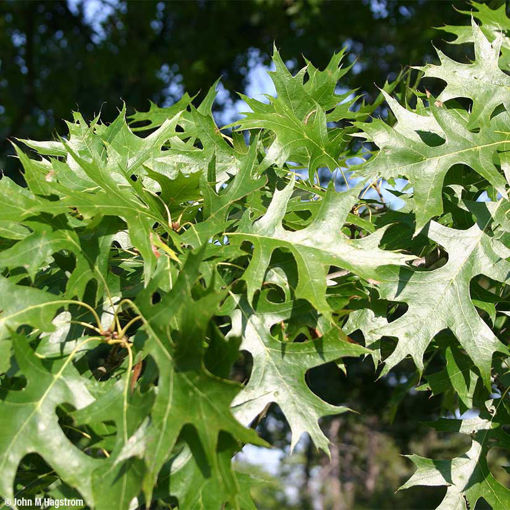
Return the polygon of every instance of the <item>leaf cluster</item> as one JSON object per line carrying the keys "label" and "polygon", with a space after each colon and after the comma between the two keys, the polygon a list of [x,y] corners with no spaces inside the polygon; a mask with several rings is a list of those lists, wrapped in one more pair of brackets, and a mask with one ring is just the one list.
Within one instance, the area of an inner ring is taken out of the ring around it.
{"label": "leaf cluster", "polygon": [[[350,411],[346,406],[328,404],[310,389],[305,375],[313,368],[332,362],[343,368],[345,358],[371,357],[382,378],[407,357],[413,360],[418,390],[443,397],[444,415],[433,427],[472,436],[472,447],[460,457],[442,461],[410,456],[419,469],[405,485],[443,485],[448,488],[441,508],[473,508],[482,497],[496,510],[510,507],[510,493],[486,467],[490,448],[509,449],[508,354],[510,247],[508,187],[510,180],[510,123],[505,26],[510,23],[502,11],[478,6],[478,24],[454,29],[459,41],[474,44],[475,62],[463,65],[440,54],[441,65],[422,68],[425,77],[438,78],[447,84],[438,99],[419,87],[391,96],[396,84],[387,84],[374,104],[361,104],[352,91],[338,93],[338,83],[347,71],[340,51],[322,71],[309,62],[293,76],[275,48],[272,78],[278,95],[261,102],[242,96],[251,111],[227,130],[218,128],[212,115],[215,85],[199,105],[188,94],[169,108],[155,106],[126,118],[125,108],[110,125],[74,114],[66,135],[54,141],[19,140],[15,144],[26,187],[4,177],[0,183],[4,203],[0,211],[0,422],[0,494],[5,498],[43,493],[56,497],[82,497],[91,509],[160,507],[199,508],[255,508],[248,489],[257,479],[235,469],[231,459],[246,443],[269,446],[254,430],[272,404],[280,408],[291,429],[291,449],[305,432],[317,448],[328,451],[328,439],[319,426],[323,417]],[[329,186],[321,186],[316,175],[324,167],[334,173]],[[374,111],[385,100],[387,119],[375,118]],[[434,357],[442,368],[434,373],[428,367]],[[398,196],[403,204],[398,210],[392,205]],[[399,191],[397,178],[407,183]]]}

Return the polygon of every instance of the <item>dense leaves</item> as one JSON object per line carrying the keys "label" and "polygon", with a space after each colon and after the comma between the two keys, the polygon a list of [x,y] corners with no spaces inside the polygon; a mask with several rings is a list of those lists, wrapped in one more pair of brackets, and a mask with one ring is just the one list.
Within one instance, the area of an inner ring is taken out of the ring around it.
{"label": "dense leaves", "polygon": [[[348,74],[342,79],[350,86],[372,91],[374,83],[382,84],[389,72],[397,74],[403,62],[418,63],[434,52],[428,40],[434,35],[431,27],[457,22],[461,16],[453,9],[444,8],[442,0],[391,0],[383,4],[351,0],[347,9],[342,2],[315,0],[245,0],[242,9],[233,9],[228,1],[201,2],[197,1],[179,2],[108,0],[71,0],[56,2],[24,0],[6,0],[0,3],[0,58],[2,62],[0,137],[0,165],[14,173],[16,165],[10,156],[8,138],[14,136],[44,139],[61,130],[70,110],[77,107],[87,119],[100,112],[111,121],[123,99],[133,109],[144,109],[149,99],[159,104],[167,104],[181,95],[183,89],[193,94],[204,91],[221,75],[225,90],[216,107],[228,109],[237,90],[256,87],[257,81],[251,71],[259,64],[269,65],[271,45],[276,39],[282,47],[282,54],[296,65],[304,54],[318,66],[325,66],[334,50],[340,49],[347,41],[358,54],[357,72]],[[465,0],[453,0],[458,8],[465,7]]]}
{"label": "dense leaves", "polygon": [[[415,367],[404,389],[443,396],[443,414],[433,426],[440,431],[471,435],[472,446],[457,458],[440,460],[410,455],[418,470],[403,488],[419,485],[447,486],[442,508],[472,508],[482,498],[496,510],[509,508],[510,492],[488,468],[491,449],[509,449],[508,354],[510,228],[508,196],[510,125],[505,68],[507,38],[484,20],[489,14],[509,23],[502,11],[479,10],[482,26],[451,30],[476,47],[473,65],[442,58],[442,66],[425,67],[425,76],[439,78],[446,84],[438,100],[418,86],[395,98],[389,84],[381,94],[393,114],[385,120],[369,118],[376,105],[359,104],[351,91],[338,94],[338,82],[349,69],[342,67],[343,52],[336,54],[322,72],[309,62],[293,76],[275,49],[272,77],[278,95],[266,103],[244,98],[252,111],[236,123],[233,134],[218,128],[211,113],[215,86],[197,107],[188,95],[167,109],[154,106],[127,119],[124,108],[110,125],[75,114],[66,135],[54,141],[17,140],[15,146],[26,186],[19,186],[5,176],[0,182],[4,205],[0,211],[0,346],[1,362],[0,493],[5,499],[29,493],[36,477],[45,495],[82,497],[89,508],[132,509],[159,505],[183,508],[255,508],[249,492],[255,478],[237,470],[232,458],[246,444],[269,446],[256,432],[271,406],[277,405],[290,428],[290,448],[306,433],[317,448],[327,451],[329,439],[321,428],[322,418],[351,411],[346,405],[329,403],[309,385],[308,372],[333,363],[345,370],[353,358],[371,357],[384,378],[406,359]],[[319,185],[318,172],[325,167],[334,173],[329,186]],[[387,200],[392,191],[404,203],[398,210]],[[392,189],[396,178],[407,179],[403,192]],[[34,454],[42,458],[37,472],[31,468]]]}

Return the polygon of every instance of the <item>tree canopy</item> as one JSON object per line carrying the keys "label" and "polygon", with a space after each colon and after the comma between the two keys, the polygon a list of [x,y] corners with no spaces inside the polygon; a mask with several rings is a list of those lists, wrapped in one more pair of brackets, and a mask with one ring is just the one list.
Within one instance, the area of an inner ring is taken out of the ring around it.
{"label": "tree canopy", "polygon": [[[139,2],[123,0],[47,1],[7,0],[0,4],[0,118],[1,158],[10,150],[7,140],[15,136],[42,139],[62,130],[69,111],[78,109],[87,119],[101,112],[104,119],[112,120],[124,100],[132,110],[146,109],[148,99],[160,105],[172,103],[184,92],[205,94],[211,83],[220,77],[227,93],[215,103],[215,108],[222,108],[227,98],[244,91],[250,70],[257,63],[269,64],[272,46],[276,42],[285,61],[300,67],[303,55],[319,67],[326,64],[332,52],[339,50],[347,44],[356,60],[354,71],[344,76],[340,85],[346,88],[360,88],[374,96],[375,88],[396,77],[405,63],[423,62],[434,55],[429,41],[434,37],[433,27],[453,23],[460,15],[443,2],[427,0],[420,2],[405,0],[372,1],[274,0],[248,0],[236,3],[228,0],[159,2],[154,0]],[[2,164],[14,168],[10,158]]]}
{"label": "tree canopy", "polygon": [[[510,258],[509,187],[510,106],[504,91],[509,88],[510,20],[504,8],[473,3],[472,14],[448,29],[456,51],[437,52],[437,60],[389,83],[370,101],[343,87],[355,70],[346,51],[333,52],[322,67],[309,60],[294,66],[274,48],[270,76],[277,94],[267,99],[242,96],[250,110],[223,130],[214,117],[217,83],[196,98],[186,93],[171,104],[119,109],[112,121],[75,112],[60,135],[45,140],[17,137],[13,143],[22,183],[5,176],[0,180],[0,430],[0,493],[9,507],[15,497],[83,498],[84,506],[96,509],[171,508],[312,508],[317,501],[325,508],[489,508],[504,510],[510,506],[508,473],[509,305]],[[298,503],[235,458],[248,444],[261,449],[270,445],[298,453]]]}

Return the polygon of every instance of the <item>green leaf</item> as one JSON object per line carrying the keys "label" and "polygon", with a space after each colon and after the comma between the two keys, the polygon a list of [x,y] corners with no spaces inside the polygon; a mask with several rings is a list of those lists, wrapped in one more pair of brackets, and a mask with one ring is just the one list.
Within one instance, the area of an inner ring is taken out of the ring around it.
{"label": "green leaf", "polygon": [[237,231],[226,235],[234,242],[250,241],[254,247],[251,261],[243,277],[248,286],[248,298],[252,298],[256,290],[260,288],[272,254],[278,248],[285,248],[291,252],[296,261],[298,272],[298,282],[295,290],[297,298],[307,299],[311,303],[321,312],[328,313],[329,306],[326,300],[326,278],[330,266],[338,266],[365,278],[379,279],[381,268],[387,265],[401,265],[413,257],[382,250],[378,248],[384,229],[360,239],[350,240],[341,230],[348,214],[357,199],[358,189],[339,194],[330,186],[313,221],[306,228],[296,231],[287,230],[282,223],[289,201],[294,190],[294,179],[281,191],[276,190],[265,215],[252,223],[246,214]]}
{"label": "green leaf", "polygon": [[[193,452],[188,447],[184,447],[178,455],[174,457],[165,469],[165,474],[158,479],[156,497],[161,496],[166,497],[170,494],[178,499],[181,508],[194,508],[205,510],[212,508],[219,508],[251,510],[256,509],[249,494],[249,482],[244,475],[233,471],[226,480],[224,475],[230,471],[231,457],[237,450],[224,434],[220,436],[218,462],[218,466],[207,466],[206,461],[196,447],[196,439],[188,432],[186,438],[192,446]],[[237,495],[233,498],[229,496],[233,493]],[[194,457],[198,455],[198,460]]]}
{"label": "green leaf", "polygon": [[[497,6],[471,1],[471,10],[462,12],[471,16],[481,22],[480,29],[489,41],[493,42],[497,37],[502,38],[500,62],[501,69],[510,69],[510,39],[505,35],[510,29],[510,20],[506,14],[505,2]],[[455,40],[451,41],[451,44],[473,43],[473,27],[468,25],[462,26],[448,26],[440,27],[440,29],[456,36]]]}
{"label": "green leaf", "polygon": [[475,59],[471,64],[461,64],[451,59],[439,50],[437,51],[440,61],[440,65],[429,64],[418,68],[424,72],[425,77],[439,78],[447,83],[439,98],[442,102],[455,98],[470,98],[473,102],[473,107],[469,122],[469,128],[487,123],[491,115],[498,106],[503,105],[508,112],[510,108],[509,94],[510,90],[510,77],[499,68],[499,60],[503,38],[499,32],[491,43],[478,25],[472,19],[472,39],[474,43]]}
{"label": "green leaf", "polygon": [[427,376],[427,384],[417,388],[422,390],[426,388],[430,389],[433,395],[437,395],[445,392],[452,389],[458,397],[461,410],[465,411],[473,407],[473,400],[474,394],[479,377],[477,373],[473,370],[473,362],[466,356],[449,346],[445,350],[446,367],[443,370]]}
{"label": "green leaf", "polygon": [[65,305],[66,301],[60,297],[51,294],[42,290],[15,284],[6,278],[0,276],[0,309],[2,313],[0,317],[0,338],[6,338],[21,325],[28,325],[43,331],[52,331],[54,328],[52,322],[54,316],[57,310]]}
{"label": "green leaf", "polygon": [[[442,213],[442,189],[445,176],[454,165],[465,164],[484,178],[501,193],[506,195],[505,180],[499,172],[493,162],[499,151],[508,150],[510,140],[507,127],[510,122],[508,112],[504,112],[490,120],[477,132],[469,131],[470,116],[464,111],[449,109],[431,104],[427,109],[420,109],[419,114],[405,109],[395,100],[385,93],[386,99],[397,120],[396,125],[392,127],[377,118],[371,123],[357,124],[364,132],[363,137],[375,143],[381,150],[357,171],[362,176],[374,179],[380,176],[386,179],[402,176],[408,178],[413,189],[416,219],[416,231],[421,230],[430,219]],[[439,137],[435,142],[432,136]]]}
{"label": "green leaf", "polygon": [[316,446],[328,452],[328,440],[319,427],[318,422],[321,417],[347,411],[347,407],[330,405],[314,394],[309,388],[305,380],[305,373],[312,368],[348,356],[358,356],[366,352],[364,348],[346,341],[340,331],[332,329],[319,338],[303,342],[282,342],[274,338],[271,333],[272,326],[290,318],[293,308],[287,303],[277,305],[268,301],[266,295],[262,294],[259,299],[257,309],[253,309],[244,298],[234,297],[237,305],[232,315],[232,329],[229,336],[242,338],[241,349],[250,352],[253,358],[253,368],[249,381],[241,393],[234,399],[233,406],[235,416],[242,422],[248,425],[272,402],[278,404],[289,423],[292,432],[291,449],[295,446],[303,433],[307,432]]}
{"label": "green leaf", "polygon": [[181,99],[169,107],[161,108],[159,107],[151,101],[149,111],[145,112],[140,112],[138,111],[128,117],[133,131],[149,130],[160,127],[166,120],[170,119],[183,110],[190,104],[192,98],[186,93],[185,93]]}
{"label": "green leaf", "polygon": [[256,144],[252,144],[248,153],[241,158],[239,171],[222,192],[218,193],[214,190],[214,186],[209,185],[203,177],[200,188],[203,196],[203,221],[186,232],[182,237],[182,241],[194,247],[198,247],[216,235],[227,230],[230,210],[236,202],[260,189],[267,181],[267,177],[257,175],[257,161]]}
{"label": "green leaf", "polygon": [[[480,498],[484,498],[494,510],[505,510],[510,504],[510,490],[497,481],[489,470],[485,459],[488,437],[494,435],[506,435],[492,419],[478,417],[473,419],[463,420],[443,420],[439,425],[442,430],[449,430],[471,435],[473,439],[470,449],[463,455],[452,460],[433,460],[415,455],[408,456],[416,466],[417,470],[413,475],[400,489],[406,489],[417,485],[438,486],[447,486],[447,491],[444,499],[438,508],[447,510],[454,509],[460,509],[467,510],[466,500],[469,504],[469,508],[474,508]],[[508,447],[509,439],[505,438]]]}
{"label": "green leaf", "polygon": [[150,412],[155,397],[151,391],[143,394],[138,391],[132,393],[129,388],[130,378],[116,382],[105,389],[104,393],[89,405],[74,412],[73,416],[76,425],[100,424],[112,420],[116,426],[116,436],[113,450],[108,459],[102,462],[92,473],[92,491],[95,504],[94,508],[106,510],[114,506],[119,509],[128,509],[133,498],[137,497],[141,490],[142,480],[145,470],[145,466],[142,460],[126,453],[130,445],[129,440]]}
{"label": "green leaf", "polygon": [[[148,467],[143,486],[146,497],[150,500],[152,489],[161,468],[170,458],[174,446],[183,428],[189,424],[195,428],[212,471],[218,470],[220,459],[216,452],[220,432],[227,432],[235,439],[253,443],[264,444],[254,431],[246,428],[235,419],[230,409],[230,404],[241,388],[238,384],[217,377],[208,372],[203,363],[203,343],[207,324],[214,312],[222,295],[211,291],[197,301],[192,300],[191,291],[197,279],[203,249],[196,254],[190,254],[171,292],[157,305],[142,303],[139,308],[146,316],[146,331],[149,337],[146,346],[147,353],[154,359],[159,370],[158,389],[151,415],[151,422],[144,435],[149,438],[144,449],[143,457]],[[236,494],[230,494],[231,499],[235,500]],[[231,476],[227,469],[224,476]]]}
{"label": "green leaf", "polygon": [[[340,96],[335,92],[338,81],[349,69],[341,69],[343,51],[335,54],[324,71],[320,71],[309,63],[294,76],[289,72],[275,47],[273,57],[276,70],[269,73],[275,86],[277,97],[268,96],[269,104],[241,96],[253,112],[245,113],[246,117],[234,123],[241,129],[264,129],[275,134],[265,156],[265,165],[275,164],[280,166],[289,160],[309,168],[309,179],[313,181],[315,171],[322,166],[326,166],[333,170],[339,166],[338,158],[344,147],[343,131],[327,130],[327,121],[336,121],[355,118],[356,114],[348,110],[355,100],[347,100],[351,93]],[[305,83],[305,75],[308,79]]]}
{"label": "green leaf", "polygon": [[427,229],[427,236],[445,249],[448,255],[448,262],[441,268],[429,271],[412,271],[404,268],[400,272],[390,271],[379,287],[382,298],[409,304],[409,308],[400,318],[377,330],[377,334],[397,337],[399,341],[393,353],[386,359],[383,374],[387,372],[409,354],[421,372],[423,368],[423,354],[436,334],[446,328],[451,330],[479,370],[485,384],[489,386],[492,358],[495,352],[508,352],[507,348],[494,334],[478,314],[470,298],[469,286],[472,279],[481,273],[497,281],[506,282],[510,279],[510,263],[504,260],[510,256],[509,249],[489,235],[492,217],[486,206],[478,202],[476,206],[477,223],[467,230],[456,230],[432,222]]}
{"label": "green leaf", "polygon": [[66,403],[79,409],[94,401],[87,388],[87,380],[81,377],[74,368],[71,357],[54,363],[49,372],[37,357],[24,337],[20,335],[13,335],[13,345],[15,358],[28,383],[22,391],[10,391],[0,404],[0,467],[2,474],[0,482],[0,491],[7,498],[13,498],[13,484],[18,465],[24,456],[32,452],[39,453],[50,466],[54,469],[64,482],[77,489],[88,504],[93,505],[92,481],[91,476],[99,461],[88,456],[77,448],[64,434],[58,422],[56,407]]}

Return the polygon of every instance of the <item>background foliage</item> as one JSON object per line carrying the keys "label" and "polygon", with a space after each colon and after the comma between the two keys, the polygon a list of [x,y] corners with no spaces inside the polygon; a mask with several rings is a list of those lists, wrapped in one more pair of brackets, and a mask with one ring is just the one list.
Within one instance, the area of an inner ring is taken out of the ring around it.
{"label": "background foliage", "polygon": [[[319,69],[311,63],[293,76],[276,50],[273,55],[276,96],[268,102],[243,97],[253,111],[222,132],[213,119],[215,87],[193,101],[186,95],[170,107],[143,109],[127,117],[124,107],[111,124],[75,114],[64,137],[48,142],[20,140],[16,145],[23,187],[4,177],[0,182],[5,205],[0,215],[2,407],[0,434],[1,495],[81,496],[94,508],[129,508],[151,502],[155,508],[178,504],[181,508],[252,507],[250,491],[259,507],[341,508],[432,507],[453,508],[507,508],[509,501],[507,463],[508,247],[508,74],[508,20],[503,9],[474,4],[475,24],[448,28],[474,62],[440,56],[441,65],[425,65],[421,84],[410,73],[364,104],[344,87],[359,78],[341,51]],[[282,490],[253,476],[253,470],[230,460],[244,444],[265,445],[264,440],[283,449],[298,446]],[[417,470],[405,486],[415,488],[393,494],[411,470],[399,452],[409,452]],[[7,37],[20,52],[30,47],[11,34]],[[38,129],[51,122],[52,112],[43,114]],[[292,4],[298,14],[312,4]],[[395,211],[393,195],[404,205]]]}
{"label": "background foliage", "polygon": [[[317,66],[325,66],[332,52],[348,44],[353,52],[349,59],[357,58],[356,71],[344,76],[341,86],[348,88],[360,88],[373,96],[387,78],[394,79],[404,64],[421,62],[434,56],[430,41],[435,35],[432,27],[452,23],[460,18],[447,2],[400,0],[378,1],[268,0],[246,0],[236,6],[230,0],[159,2],[155,1],[99,0],[46,1],[6,0],[0,4],[0,54],[2,78],[0,82],[0,129],[2,168],[15,172],[15,164],[4,156],[11,146],[5,141],[13,136],[45,139],[66,128],[61,119],[68,119],[69,111],[79,109],[86,119],[101,112],[105,120],[112,121],[124,100],[133,110],[146,109],[148,99],[160,105],[169,104],[180,97],[184,91],[204,94],[213,82],[221,76],[224,88],[214,108],[218,110],[230,105],[236,91],[244,91],[249,81],[256,90],[259,73],[251,74],[259,64],[269,65],[273,41],[277,41],[285,60],[299,66],[303,54]],[[464,2],[455,2],[458,7],[465,6]]]}

